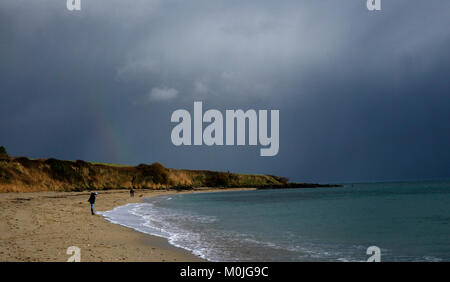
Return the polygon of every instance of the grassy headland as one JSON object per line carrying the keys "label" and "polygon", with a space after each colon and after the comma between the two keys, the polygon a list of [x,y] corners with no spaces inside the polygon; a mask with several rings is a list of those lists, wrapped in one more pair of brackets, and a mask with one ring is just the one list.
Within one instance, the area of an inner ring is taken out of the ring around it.
{"label": "grassy headland", "polygon": [[186,190],[198,187],[212,187],[221,188],[228,187],[285,188],[330,187],[335,185],[323,185],[307,183],[290,183],[287,178],[270,175],[238,174],[236,173],[201,170],[190,170],[165,168],[161,163],[143,164],[135,166],[89,162],[80,160],[74,161],[51,159],[38,159],[34,160],[24,157],[13,157],[3,154],[0,158],[0,192],[25,192],[48,191],[75,191],[121,189],[133,187],[137,189],[167,189]]}

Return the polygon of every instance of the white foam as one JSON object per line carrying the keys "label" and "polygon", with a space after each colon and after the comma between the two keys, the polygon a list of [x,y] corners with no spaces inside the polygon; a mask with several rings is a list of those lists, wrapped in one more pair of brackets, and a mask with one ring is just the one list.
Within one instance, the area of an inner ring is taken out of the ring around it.
{"label": "white foam", "polygon": [[166,238],[171,245],[185,249],[202,258],[208,260],[216,260],[208,255],[211,251],[212,245],[202,240],[202,235],[183,228],[180,223],[185,222],[189,223],[206,224],[216,221],[216,217],[206,216],[201,216],[193,214],[188,214],[179,212],[165,208],[155,208],[153,203],[149,202],[135,204],[128,204],[117,207],[109,211],[99,212],[97,213],[105,217],[109,222],[131,228],[143,233],[160,237]]}

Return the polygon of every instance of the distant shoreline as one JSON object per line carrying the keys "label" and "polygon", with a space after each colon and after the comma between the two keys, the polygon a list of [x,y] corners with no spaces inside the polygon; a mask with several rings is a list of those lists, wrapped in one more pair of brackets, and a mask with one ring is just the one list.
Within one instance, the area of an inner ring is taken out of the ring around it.
{"label": "distant shoreline", "polygon": [[109,164],[90,162],[80,160],[74,161],[51,159],[29,159],[25,157],[11,157],[3,154],[0,158],[0,192],[76,191],[100,190],[135,189],[170,190],[181,191],[197,189],[199,187],[209,187],[213,189],[234,188],[247,188],[270,189],[340,187],[339,185],[329,184],[301,183],[289,182],[289,178],[273,175],[245,174],[238,173],[203,170],[178,169],[166,168],[161,163],[143,164],[136,166],[127,166],[116,164]]}

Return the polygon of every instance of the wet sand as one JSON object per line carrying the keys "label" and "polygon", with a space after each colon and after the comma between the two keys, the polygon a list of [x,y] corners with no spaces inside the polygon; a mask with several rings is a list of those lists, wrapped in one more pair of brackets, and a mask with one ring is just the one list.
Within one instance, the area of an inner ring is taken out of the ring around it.
{"label": "wet sand", "polygon": [[[65,261],[71,256],[66,253],[68,247],[75,246],[81,249],[81,261],[85,262],[96,261],[147,261],[151,262],[172,261],[202,261],[202,259],[183,249],[171,246],[165,238],[144,234],[116,224],[109,223],[102,215],[90,215],[90,206],[87,201],[90,192],[35,192],[31,193],[0,193],[0,261],[38,261],[42,262]],[[140,202],[143,198],[176,193],[185,193],[187,192],[136,190],[135,197],[131,198],[128,190],[110,190],[108,191],[99,191],[95,206],[96,211],[106,211],[127,203]],[[242,189],[201,189],[193,192],[214,192],[230,190],[244,190]]]}

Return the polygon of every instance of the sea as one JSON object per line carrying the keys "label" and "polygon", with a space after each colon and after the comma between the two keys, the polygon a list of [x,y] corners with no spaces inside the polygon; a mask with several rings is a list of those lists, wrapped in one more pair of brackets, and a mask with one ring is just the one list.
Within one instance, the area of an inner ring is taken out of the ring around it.
{"label": "sea", "polygon": [[346,184],[338,188],[282,189],[181,194],[174,194],[145,199],[142,203],[135,203],[117,207],[112,210],[100,213],[110,222],[122,225],[144,233],[167,238],[170,244],[188,250],[194,254],[209,261],[366,261],[376,253],[367,251],[369,247],[374,247],[379,261],[450,261],[450,181],[430,181],[424,182],[363,183]]}

